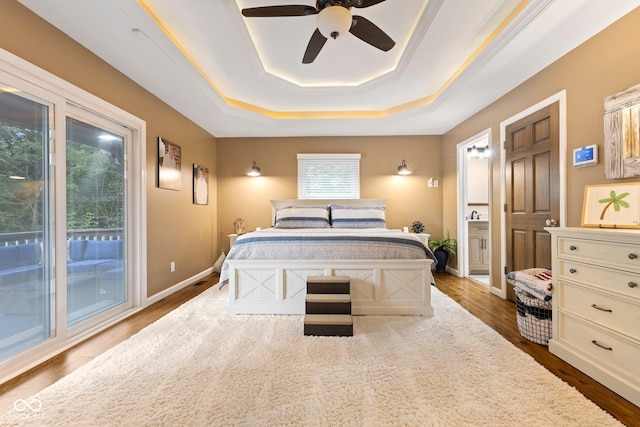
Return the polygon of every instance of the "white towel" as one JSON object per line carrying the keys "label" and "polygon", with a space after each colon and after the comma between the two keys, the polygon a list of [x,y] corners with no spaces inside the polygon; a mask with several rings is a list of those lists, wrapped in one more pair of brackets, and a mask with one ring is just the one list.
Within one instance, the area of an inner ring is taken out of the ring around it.
{"label": "white towel", "polygon": [[546,270],[536,274],[531,274],[524,271],[520,271],[512,272],[507,275],[507,278],[515,281],[515,286],[531,294],[536,297],[545,301],[549,301],[551,298],[553,288],[552,281],[552,275],[551,270]]}

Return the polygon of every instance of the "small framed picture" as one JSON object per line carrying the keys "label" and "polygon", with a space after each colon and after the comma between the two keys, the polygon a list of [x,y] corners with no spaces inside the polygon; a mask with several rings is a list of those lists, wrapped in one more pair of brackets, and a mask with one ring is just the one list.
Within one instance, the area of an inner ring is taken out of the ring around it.
{"label": "small framed picture", "polygon": [[640,182],[634,182],[632,183],[589,185],[585,186],[581,226],[586,227],[617,228],[640,228]]}
{"label": "small framed picture", "polygon": [[158,187],[173,190],[181,190],[181,147],[158,136]]}
{"label": "small framed picture", "polygon": [[208,185],[209,175],[208,168],[201,166],[203,165],[193,164],[193,203],[200,205],[208,205]]}

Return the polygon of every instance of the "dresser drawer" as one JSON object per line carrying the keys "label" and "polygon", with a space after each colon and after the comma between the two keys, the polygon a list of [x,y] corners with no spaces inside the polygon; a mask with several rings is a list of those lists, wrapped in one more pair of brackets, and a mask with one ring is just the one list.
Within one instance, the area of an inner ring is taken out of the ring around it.
{"label": "dresser drawer", "polygon": [[554,271],[554,278],[557,277],[556,280],[567,279],[595,286],[604,289],[610,290],[640,300],[640,273],[633,273],[625,271],[600,267],[571,260],[559,259],[557,271]]}
{"label": "dresser drawer", "polygon": [[635,304],[622,299],[597,292],[567,283],[561,283],[559,295],[557,296],[560,310],[568,310],[585,318],[591,321],[605,326],[615,330],[620,333],[627,335],[640,341],[640,304]]}
{"label": "dresser drawer", "polygon": [[630,267],[640,272],[640,244],[611,243],[613,242],[582,239],[563,237],[558,237],[558,257],[580,258],[586,261],[600,265],[608,265],[622,267]]}
{"label": "dresser drawer", "polygon": [[559,340],[567,343],[592,359],[604,364],[603,368],[615,370],[637,385],[640,385],[640,379],[638,375],[638,360],[640,360],[640,344],[631,342],[605,332],[585,322],[560,313],[559,318]]}

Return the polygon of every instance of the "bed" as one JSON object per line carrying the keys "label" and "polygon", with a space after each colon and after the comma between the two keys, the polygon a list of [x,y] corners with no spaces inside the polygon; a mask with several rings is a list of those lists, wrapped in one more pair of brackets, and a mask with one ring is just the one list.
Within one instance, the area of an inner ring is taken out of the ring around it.
{"label": "bed", "polygon": [[306,277],[329,275],[350,277],[351,289],[352,315],[412,315],[433,316],[430,291],[433,280],[432,269],[435,259],[423,240],[411,233],[387,229],[384,217],[386,199],[330,200],[284,200],[272,200],[273,227],[240,235],[233,245],[221,269],[220,287],[229,286],[226,314],[305,314]]}

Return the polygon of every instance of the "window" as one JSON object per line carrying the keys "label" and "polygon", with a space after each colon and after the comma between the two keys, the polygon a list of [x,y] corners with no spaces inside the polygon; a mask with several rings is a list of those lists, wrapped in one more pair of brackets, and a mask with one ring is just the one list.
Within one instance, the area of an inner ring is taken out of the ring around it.
{"label": "window", "polygon": [[145,122],[0,49],[0,384],[30,367],[110,325],[141,306],[146,296],[145,181]]}
{"label": "window", "polygon": [[360,199],[360,154],[298,154],[298,199]]}

